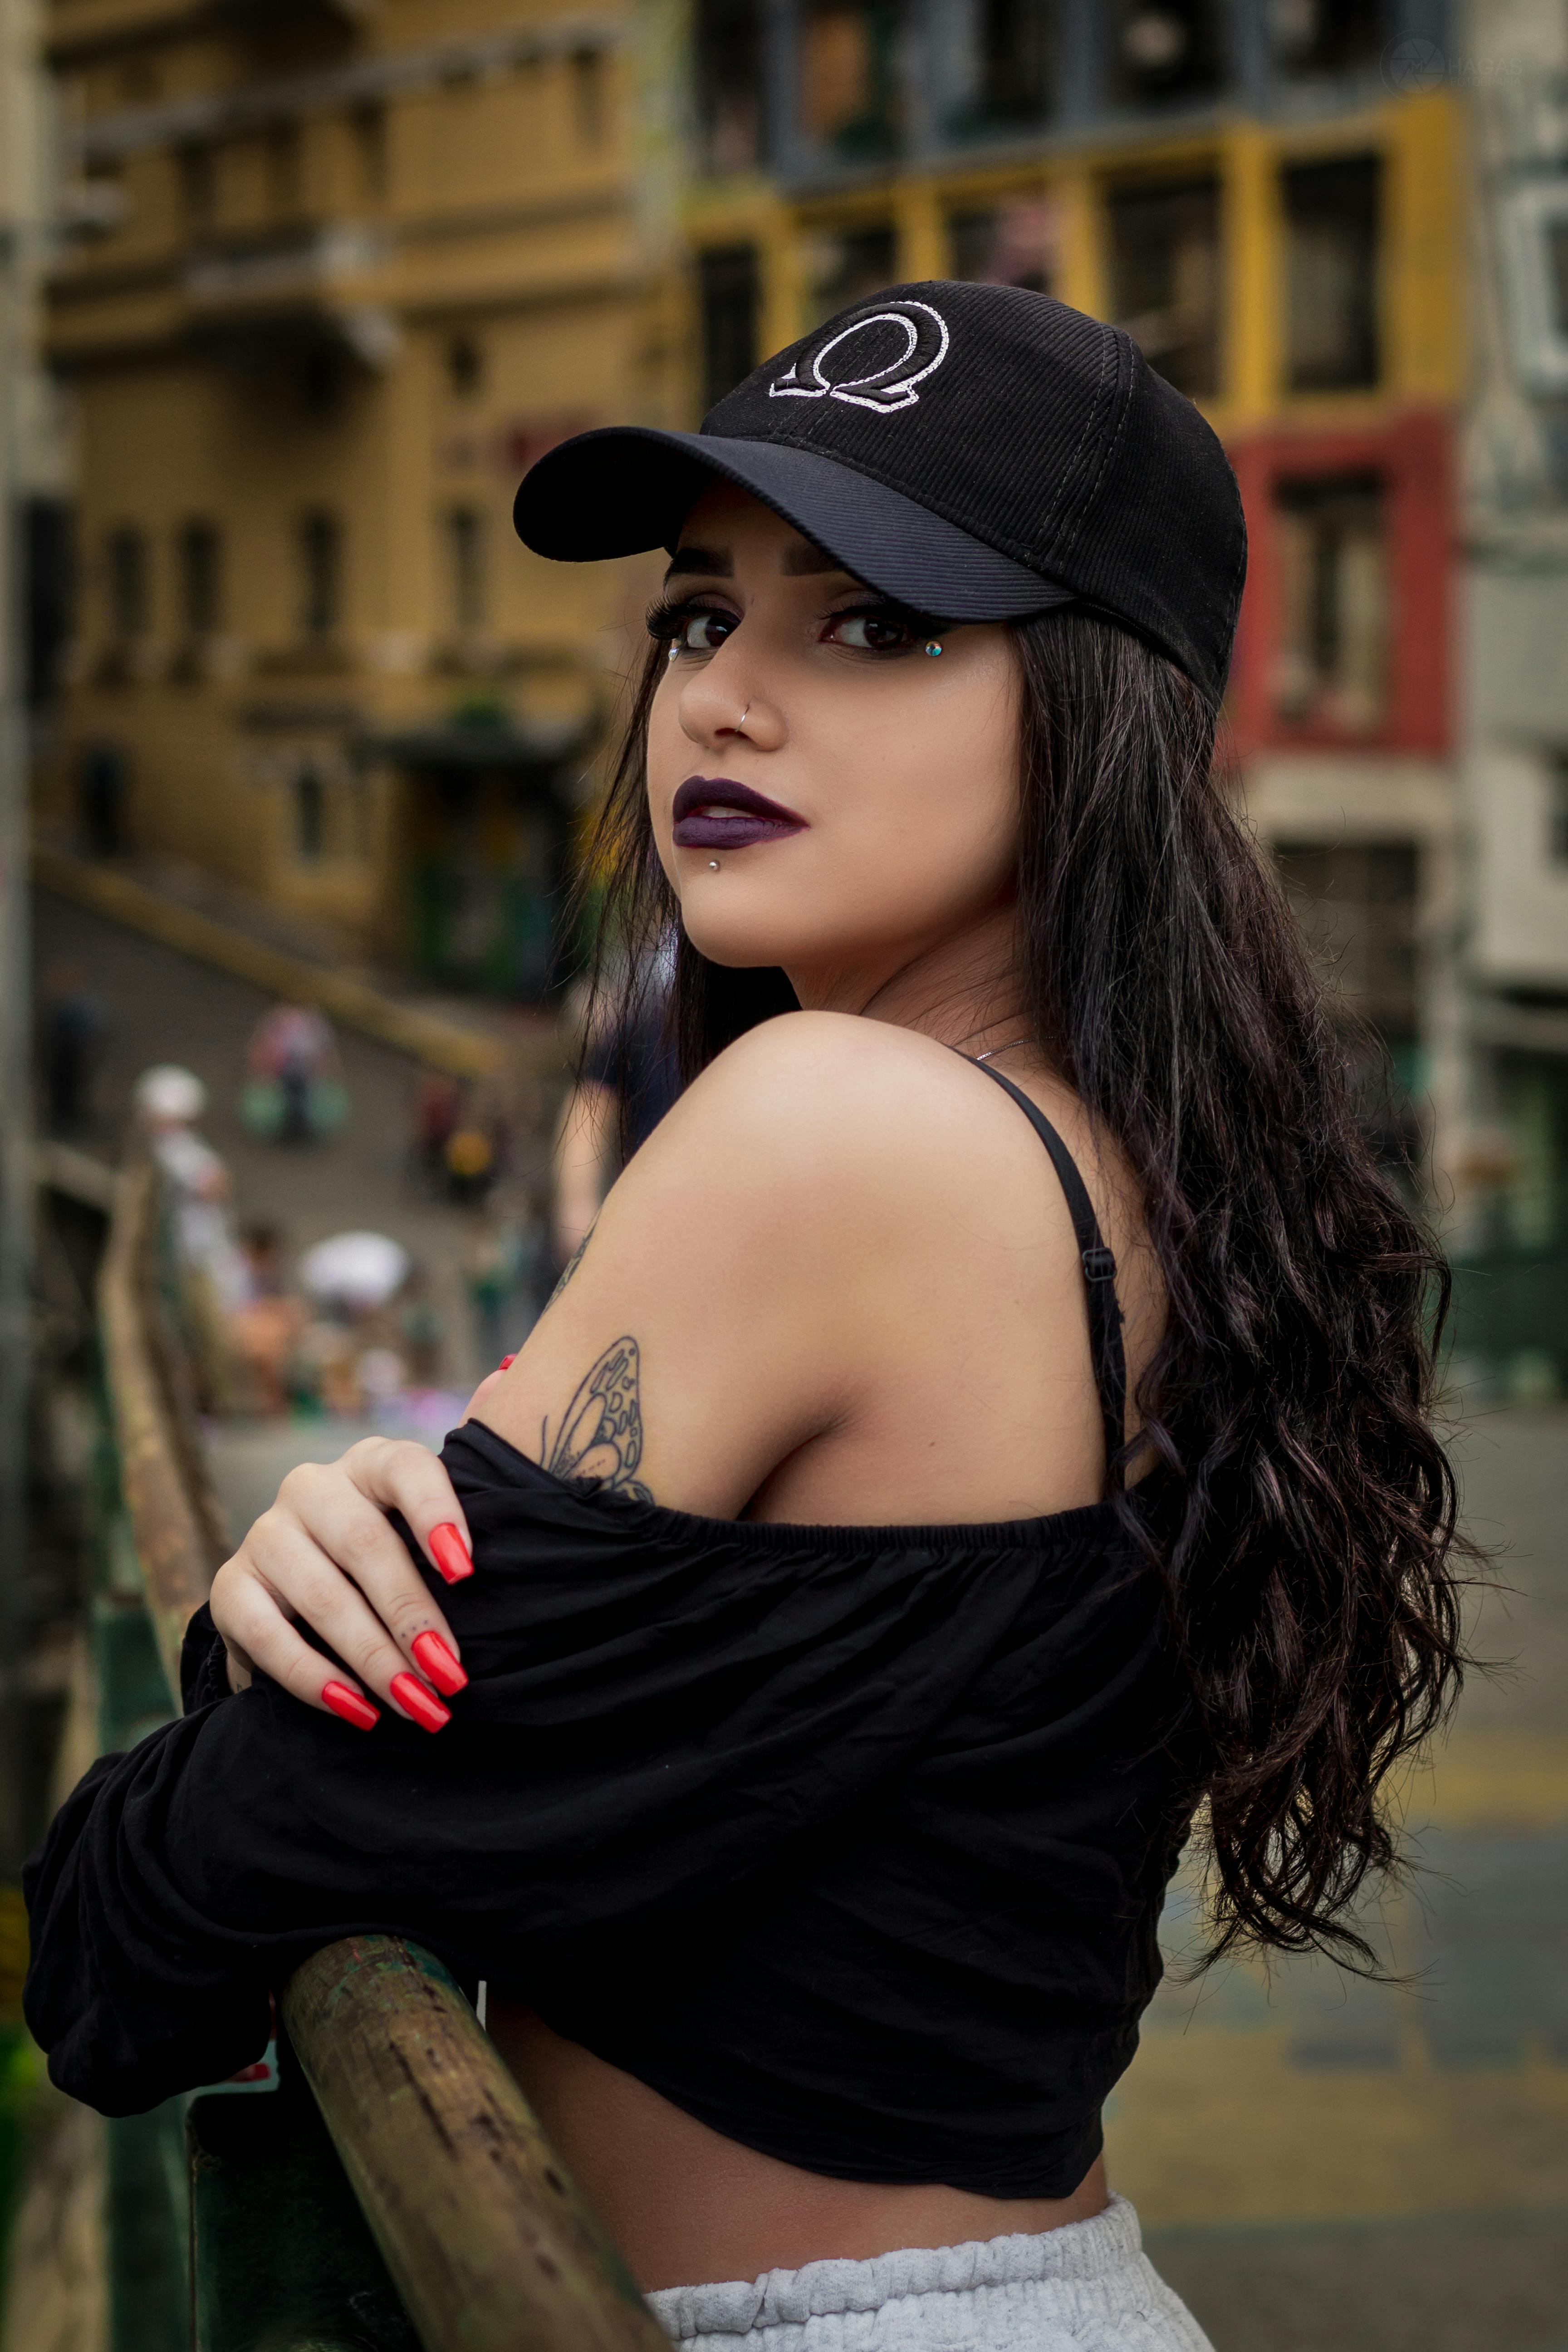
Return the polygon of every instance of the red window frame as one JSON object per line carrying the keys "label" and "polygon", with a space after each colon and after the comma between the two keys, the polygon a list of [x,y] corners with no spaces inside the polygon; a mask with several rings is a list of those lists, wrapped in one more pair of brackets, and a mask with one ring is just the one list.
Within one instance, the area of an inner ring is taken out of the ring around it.
{"label": "red window frame", "polygon": [[[1452,436],[1447,418],[1429,413],[1409,413],[1382,426],[1358,430],[1278,432],[1248,438],[1228,449],[1241,491],[1249,538],[1249,562],[1227,703],[1232,738],[1242,755],[1264,748],[1444,753],[1452,742],[1451,688]],[[1269,690],[1280,634],[1280,584],[1274,496],[1279,482],[1377,473],[1386,485],[1390,594],[1389,692],[1386,717],[1378,730],[1352,731],[1285,718],[1273,707]]]}

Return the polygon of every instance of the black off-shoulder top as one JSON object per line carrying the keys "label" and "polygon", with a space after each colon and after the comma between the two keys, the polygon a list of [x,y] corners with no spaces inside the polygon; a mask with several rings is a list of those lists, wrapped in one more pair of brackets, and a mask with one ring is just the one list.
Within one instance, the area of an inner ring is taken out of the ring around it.
{"label": "black off-shoulder top", "polygon": [[370,1737],[300,1705],[264,1678],[230,1696],[219,1641],[204,1610],[186,1638],[187,1712],[124,1755],[100,1759],[68,1801],[26,1874],[33,1941],[26,2014],[59,2087],[110,2114],[134,2112],[256,2059],[268,2038],[268,1993],[310,1951],[347,1933],[401,1931],[430,1946],[463,1979],[530,2002],[551,2025],[739,2142],[825,2176],[889,2183],[937,2182],[1002,2198],[1069,2194],[1100,2150],[1100,2106],[1129,2061],[1161,1969],[1155,1926],[1191,1806],[1171,1728],[1181,1712],[1155,1575],[1113,1501],[1017,1523],[865,1528],[714,1521],[551,1476],[480,1423],[468,1423],[443,1450],[473,1536],[477,1574],[442,1597],[471,1680],[436,1738],[387,1715]]}

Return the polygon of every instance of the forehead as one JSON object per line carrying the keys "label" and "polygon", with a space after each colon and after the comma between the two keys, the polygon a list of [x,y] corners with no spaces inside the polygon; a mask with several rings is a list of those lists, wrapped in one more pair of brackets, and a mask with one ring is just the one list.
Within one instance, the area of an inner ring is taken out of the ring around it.
{"label": "forehead", "polygon": [[758,563],[795,575],[842,571],[838,560],[817,546],[776,512],[741,487],[721,480],[711,483],[694,501],[682,524],[677,545],[675,569],[692,569],[692,556],[722,557],[725,570],[737,562]]}

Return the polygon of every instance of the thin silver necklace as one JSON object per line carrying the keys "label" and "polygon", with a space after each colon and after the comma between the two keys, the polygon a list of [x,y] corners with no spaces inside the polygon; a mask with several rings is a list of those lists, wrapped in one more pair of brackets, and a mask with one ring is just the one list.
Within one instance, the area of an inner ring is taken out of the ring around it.
{"label": "thin silver necklace", "polygon": [[986,1064],[1002,1053],[1011,1051],[1016,1046],[1027,1044],[1031,1041],[1026,1037],[1020,1037],[987,1051],[972,1058],[977,1066]]}

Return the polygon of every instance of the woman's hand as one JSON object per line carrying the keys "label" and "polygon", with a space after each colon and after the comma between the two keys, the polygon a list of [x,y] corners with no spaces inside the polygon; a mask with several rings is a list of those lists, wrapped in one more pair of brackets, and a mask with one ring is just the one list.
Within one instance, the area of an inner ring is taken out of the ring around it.
{"label": "woman's hand", "polygon": [[[213,1619],[226,1645],[230,1686],[242,1689],[258,1668],[298,1698],[369,1730],[379,1714],[363,1691],[297,1633],[293,1620],[308,1623],[367,1686],[406,1717],[435,1732],[450,1718],[437,1692],[450,1696],[467,1682],[452,1633],[386,1514],[398,1509],[437,1570],[451,1583],[473,1571],[467,1523],[441,1461],[417,1443],[374,1437],[362,1440],[333,1465],[300,1465],[288,1474],[273,1506],[255,1523],[237,1551],[218,1571],[210,1592]],[[476,1394],[476,1402],[499,1375],[491,1375]]]}

